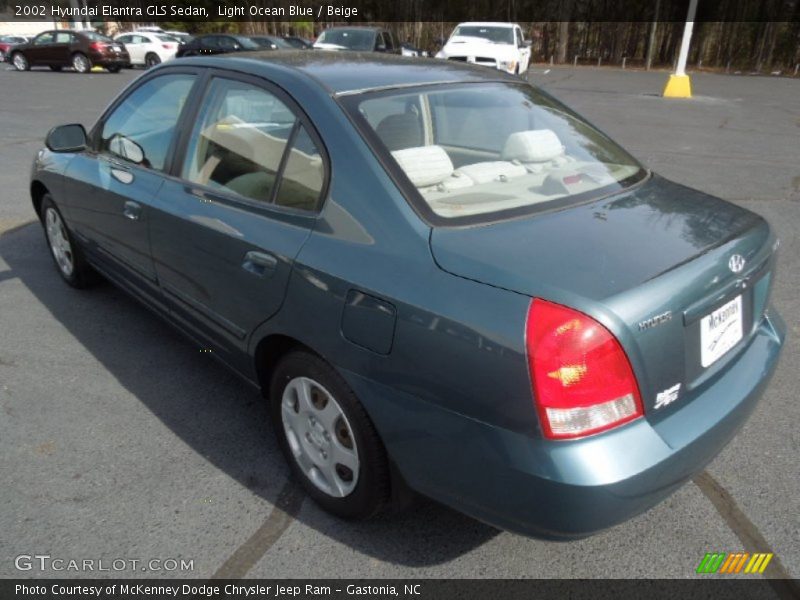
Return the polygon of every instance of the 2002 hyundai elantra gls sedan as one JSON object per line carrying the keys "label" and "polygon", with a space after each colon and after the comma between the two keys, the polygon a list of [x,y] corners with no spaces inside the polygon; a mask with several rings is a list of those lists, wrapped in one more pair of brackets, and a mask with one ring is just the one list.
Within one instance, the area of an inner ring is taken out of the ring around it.
{"label": "2002 hyundai elantra gls sedan", "polygon": [[265,393],[281,448],[309,495],[327,510],[344,517],[369,517],[389,505],[410,488],[496,526],[533,535],[578,537],[622,521],[658,503],[712,459],[748,418],[776,366],[786,327],[769,303],[778,242],[767,222],[750,211],[666,180],[648,171],[608,137],[548,95],[510,75],[469,66],[363,54],[269,52],[179,61],[150,70],[121,93],[87,134],[79,124],[53,129],[33,165],[31,194],[59,273],[71,286],[86,287],[98,272],[131,293]]}

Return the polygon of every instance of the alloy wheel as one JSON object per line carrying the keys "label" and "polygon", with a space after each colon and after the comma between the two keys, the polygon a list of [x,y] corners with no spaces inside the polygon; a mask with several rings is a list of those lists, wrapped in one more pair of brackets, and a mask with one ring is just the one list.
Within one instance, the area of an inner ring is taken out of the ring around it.
{"label": "alloy wheel", "polygon": [[45,214],[45,224],[47,237],[51,250],[57,264],[63,275],[68,278],[72,275],[74,268],[74,255],[66,229],[60,216],[56,210],[52,208],[47,208]]}
{"label": "alloy wheel", "polygon": [[20,53],[16,53],[13,57],[13,64],[15,68],[19,71],[24,71],[28,69],[28,62],[24,55]]}
{"label": "alloy wheel", "polygon": [[74,70],[80,73],[86,73],[92,68],[87,57],[81,54],[75,54],[73,57],[72,63]]}
{"label": "alloy wheel", "polygon": [[306,377],[297,377],[289,381],[284,390],[281,402],[282,424],[293,456],[306,477],[321,491],[333,497],[340,498],[347,496],[354,490],[358,481],[360,462],[352,428],[341,407],[331,393],[316,381]]}

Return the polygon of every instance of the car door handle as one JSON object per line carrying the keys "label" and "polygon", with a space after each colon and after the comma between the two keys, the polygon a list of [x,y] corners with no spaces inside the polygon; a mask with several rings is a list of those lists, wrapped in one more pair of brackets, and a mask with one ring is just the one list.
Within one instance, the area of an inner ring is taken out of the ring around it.
{"label": "car door handle", "polygon": [[118,181],[122,183],[127,185],[133,182],[134,178],[133,174],[125,168],[121,168],[112,165],[110,169],[111,175]]}
{"label": "car door handle", "polygon": [[242,266],[243,269],[260,277],[271,276],[274,272],[277,266],[278,260],[274,255],[262,252],[255,251],[251,251],[246,253]]}
{"label": "car door handle", "polygon": [[123,214],[128,219],[136,221],[140,219],[142,208],[142,206],[136,202],[132,201],[127,201],[124,203]]}

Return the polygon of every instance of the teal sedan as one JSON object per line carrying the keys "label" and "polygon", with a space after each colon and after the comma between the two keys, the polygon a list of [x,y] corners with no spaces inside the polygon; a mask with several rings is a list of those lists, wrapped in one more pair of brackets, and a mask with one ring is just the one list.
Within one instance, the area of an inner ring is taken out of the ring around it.
{"label": "teal sedan", "polygon": [[368,53],[262,52],[175,60],[147,71],[117,97],[88,132],[79,124],[54,128],[34,160],[30,189],[57,271],[68,285],[87,289],[102,276],[130,293],[263,393],[280,446],[296,477],[319,506],[343,518],[366,518],[422,494],[498,527],[531,535],[563,538],[585,536],[641,513],[669,495],[712,460],[746,421],[774,372],[785,337],[786,326],[769,302],[779,242],[764,219],[743,208],[666,180],[643,166],[610,138],[551,96],[511,75],[451,61],[434,62]]}

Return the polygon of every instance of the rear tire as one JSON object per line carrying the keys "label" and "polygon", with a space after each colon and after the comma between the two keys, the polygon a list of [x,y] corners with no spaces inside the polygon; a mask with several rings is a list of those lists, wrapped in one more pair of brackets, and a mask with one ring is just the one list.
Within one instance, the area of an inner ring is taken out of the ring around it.
{"label": "rear tire", "polygon": [[335,369],[316,355],[303,351],[294,351],[283,358],[274,370],[269,391],[271,416],[281,449],[295,476],[315,502],[328,512],[345,519],[365,519],[377,514],[388,506],[390,496],[389,467],[385,449],[364,408],[348,385]]}
{"label": "rear tire", "polygon": [[84,54],[77,51],[72,57],[72,67],[77,73],[86,74],[90,72],[92,68],[92,64],[89,58]]}
{"label": "rear tire", "polygon": [[98,276],[85,260],[79,247],[75,242],[65,223],[61,214],[49,194],[45,194],[42,200],[41,209],[41,215],[46,240],[56,267],[63,280],[72,287],[79,288],[87,288],[98,280]]}
{"label": "rear tire", "polygon": [[17,71],[30,71],[30,66],[29,62],[25,56],[20,52],[16,52],[12,54],[11,61],[13,65]]}
{"label": "rear tire", "polygon": [[144,65],[146,69],[153,67],[161,63],[160,57],[156,54],[151,52],[146,55],[145,59],[145,63]]}

